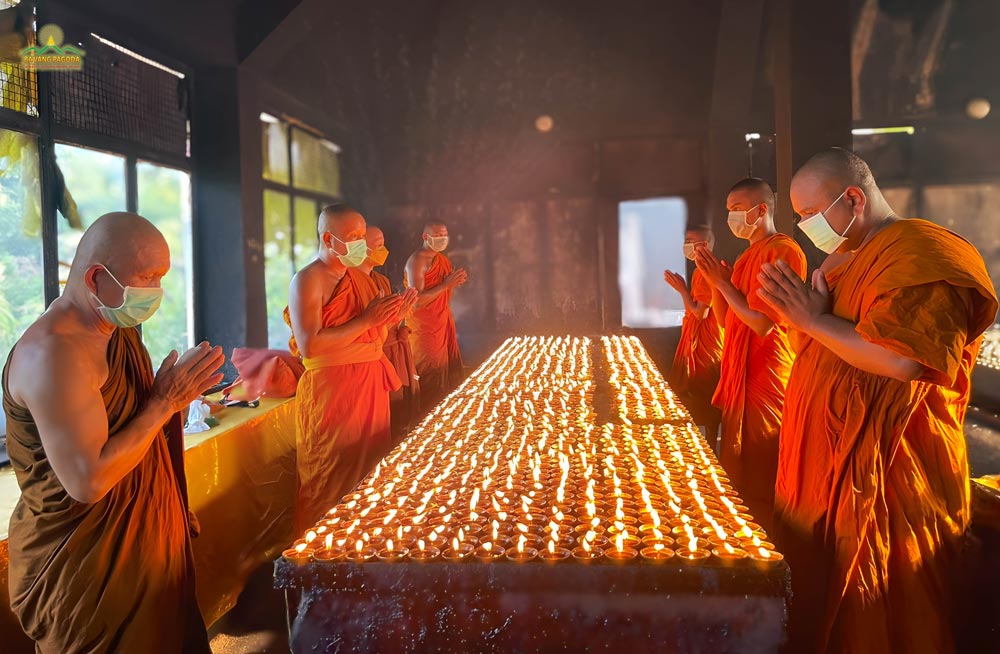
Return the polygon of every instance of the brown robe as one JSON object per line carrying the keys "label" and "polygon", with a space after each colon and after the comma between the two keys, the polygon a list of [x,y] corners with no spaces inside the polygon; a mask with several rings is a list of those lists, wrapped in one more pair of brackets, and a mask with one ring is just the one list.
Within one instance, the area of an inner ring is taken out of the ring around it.
{"label": "brown robe", "polygon": [[[22,492],[9,525],[9,587],[12,607],[27,635],[36,642],[36,651],[50,654],[107,653],[210,653],[205,627],[195,597],[194,576],[182,465],[182,430],[155,438],[143,460],[102,498],[90,505],[71,499],[49,465],[35,422],[27,409],[16,404],[8,394],[6,366],[3,378],[3,407],[8,419],[7,448]],[[123,429],[140,410],[155,378],[149,357],[136,329],[119,329],[112,335],[107,352],[109,376],[101,391],[108,415],[109,437]]]}
{"label": "brown robe", "polygon": [[[419,385],[414,359],[409,338],[411,331],[408,327],[401,323],[389,326],[383,350],[386,357],[395,370],[402,384],[401,388],[390,393],[390,400],[392,431],[394,438],[399,438],[418,415]],[[381,292],[387,296],[393,293],[389,279],[380,273],[372,271],[371,276]]]}

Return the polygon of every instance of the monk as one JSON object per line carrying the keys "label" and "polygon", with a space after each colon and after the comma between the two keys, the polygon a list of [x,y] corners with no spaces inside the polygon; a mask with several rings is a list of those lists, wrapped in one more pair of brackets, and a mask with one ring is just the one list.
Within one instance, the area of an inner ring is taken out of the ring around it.
{"label": "monk", "polygon": [[426,224],[422,233],[423,247],[412,254],[407,261],[404,282],[408,286],[416,289],[419,293],[416,308],[408,322],[412,330],[411,340],[417,373],[420,378],[423,404],[427,406],[436,402],[460,378],[462,366],[455,323],[450,306],[452,292],[467,281],[467,272],[463,269],[453,270],[451,262],[443,252],[448,247],[448,229],[443,223],[434,222]]}
{"label": "monk", "polygon": [[[687,400],[688,407],[695,413],[698,424],[708,424],[710,441],[715,441],[719,422],[716,412],[710,408],[711,400],[719,381],[719,366],[722,353],[723,333],[722,327],[712,310],[712,288],[699,269],[693,271],[690,291],[683,276],[668,270],[663,272],[665,281],[680,294],[685,306],[685,311],[680,338],[674,357],[671,375],[671,383],[675,391]],[[693,226],[687,230],[683,248],[685,258],[693,261],[695,257],[695,246],[703,244],[710,250],[714,247],[714,236],[710,228],[703,226]]]}
{"label": "monk", "polygon": [[150,222],[133,213],[111,213],[98,218],[82,236],[63,293],[27,330],[11,352],[3,376],[3,407],[7,417],[7,447],[21,492],[9,525],[10,606],[40,654],[123,652],[209,653],[208,637],[196,601],[186,485],[183,467],[183,430],[178,412],[221,379],[222,351],[204,343],[180,355],[171,351],[155,373],[137,327],[157,310],[161,299],[160,281],[168,271],[170,258],[166,240]]}
{"label": "monk", "polygon": [[300,531],[310,526],[357,484],[391,448],[389,393],[401,387],[399,378],[383,351],[389,327],[416,302],[416,291],[404,295],[382,293],[371,276],[359,269],[367,257],[366,222],[361,213],[343,204],[326,206],[318,218],[319,250],[316,258],[296,273],[290,285],[289,305],[284,315],[291,328],[290,352],[303,358],[305,372],[298,383],[296,431],[298,473],[295,524]]}
{"label": "monk", "polygon": [[970,521],[969,477],[963,428],[971,375],[985,329],[994,321],[999,304],[981,255],[967,240],[923,219],[899,219],[882,195],[866,162],[851,152],[836,148],[815,154],[793,177],[790,196],[794,211],[804,218],[798,226],[830,259],[813,275],[811,289],[782,261],[763,268],[760,295],[797,332],[797,354],[787,389],[776,492],[776,536],[793,570],[793,651],[945,653],[955,651],[952,625],[960,541]]}
{"label": "monk", "polygon": [[791,237],[776,232],[773,222],[774,194],[767,182],[752,177],[738,182],[727,195],[728,223],[734,235],[751,243],[731,267],[716,258],[706,245],[700,244],[695,247],[696,264],[713,288],[712,311],[724,325],[725,339],[720,368],[720,380],[712,402],[722,410],[720,461],[754,517],[766,528],[771,524],[778,453],[778,442],[785,388],[793,357],[787,340],[787,327],[781,318],[757,293],[761,267],[766,263],[784,260],[798,276],[804,278],[807,266],[805,255]]}
{"label": "monk", "polygon": [[[390,409],[393,439],[398,439],[417,415],[419,392],[419,383],[409,339],[410,331],[403,321],[390,325],[383,348],[385,355],[394,368],[402,384],[401,388],[390,393]],[[365,239],[368,247],[368,256],[359,268],[363,272],[370,275],[381,292],[387,297],[393,293],[389,278],[373,269],[386,263],[389,252],[385,245],[384,233],[380,228],[368,225]]]}

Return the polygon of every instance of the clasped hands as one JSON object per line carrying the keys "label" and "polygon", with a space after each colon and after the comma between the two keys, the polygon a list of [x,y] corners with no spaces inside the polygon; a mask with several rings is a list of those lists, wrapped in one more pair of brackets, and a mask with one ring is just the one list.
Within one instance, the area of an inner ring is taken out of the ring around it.
{"label": "clasped hands", "polygon": [[400,293],[394,293],[387,295],[381,293],[370,302],[364,313],[372,322],[374,327],[389,325],[397,322],[415,306],[419,293],[415,288],[411,287]]}
{"label": "clasped hands", "polygon": [[765,263],[757,277],[761,286],[757,291],[758,295],[779,314],[783,321],[799,331],[809,333],[815,325],[818,317],[832,312],[830,293],[825,275],[820,269],[813,272],[811,287],[804,283],[783,259],[772,263]]}

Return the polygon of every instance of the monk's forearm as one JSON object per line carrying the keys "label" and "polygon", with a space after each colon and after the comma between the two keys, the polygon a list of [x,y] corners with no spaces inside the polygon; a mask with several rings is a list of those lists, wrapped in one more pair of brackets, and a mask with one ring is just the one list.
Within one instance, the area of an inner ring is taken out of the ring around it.
{"label": "monk's forearm", "polygon": [[712,299],[711,308],[714,312],[720,324],[724,324],[729,310],[728,303],[725,298],[717,288],[713,288],[712,293]]}
{"label": "monk's forearm", "polygon": [[831,314],[821,314],[802,330],[821,343],[847,363],[852,366],[870,373],[908,382],[915,380],[924,372],[922,365],[915,361],[899,355],[878,345],[866,341],[857,333],[855,324]]}
{"label": "monk's forearm", "polygon": [[708,316],[711,305],[706,303],[694,302],[688,310],[699,320],[704,320]]}
{"label": "monk's forearm", "polygon": [[[109,436],[96,461],[81,475],[82,479],[74,480],[74,492],[69,493],[79,501],[87,503],[97,502],[103,497],[142,461],[155,437],[159,435],[164,425],[173,413],[168,403],[153,396],[140,411],[123,429],[113,435]],[[63,483],[69,492],[69,484]]]}
{"label": "monk's forearm", "polygon": [[765,315],[750,308],[746,298],[731,282],[727,282],[717,287],[718,292],[722,295],[728,306],[728,310],[735,311],[740,320],[748,326],[759,336],[766,336],[774,326],[773,322]]}
{"label": "monk's forearm", "polygon": [[361,334],[375,326],[370,318],[364,314],[338,326],[321,328],[318,333],[305,340],[305,342],[300,344],[300,350],[303,356],[309,358],[323,355],[326,352],[346,346],[355,341]]}
{"label": "monk's forearm", "polygon": [[448,285],[442,283],[430,289],[426,289],[419,292],[415,307],[422,307],[428,304],[444,292],[448,290]]}
{"label": "monk's forearm", "polygon": [[686,311],[690,313],[695,313],[696,303],[693,299],[690,293],[687,289],[678,289],[678,292],[683,302]]}

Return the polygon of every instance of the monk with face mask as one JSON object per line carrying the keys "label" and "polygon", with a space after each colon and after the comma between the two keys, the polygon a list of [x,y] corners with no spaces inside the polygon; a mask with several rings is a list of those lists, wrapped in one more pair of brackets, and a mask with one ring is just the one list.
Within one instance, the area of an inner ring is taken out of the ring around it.
{"label": "monk with face mask", "polygon": [[407,261],[404,282],[419,293],[416,307],[407,322],[412,329],[411,340],[417,373],[420,378],[423,406],[429,406],[436,402],[460,379],[462,364],[455,323],[450,304],[453,291],[467,281],[467,272],[463,269],[453,270],[450,260],[444,253],[449,243],[447,226],[436,222],[425,225],[423,233],[423,247],[412,254]]}
{"label": "monk with face mask", "polygon": [[710,249],[701,244],[695,248],[696,265],[713,287],[712,310],[724,325],[725,339],[720,367],[720,380],[712,403],[722,411],[720,461],[755,518],[766,528],[771,522],[778,453],[778,442],[785,388],[793,357],[787,338],[787,323],[757,294],[760,270],[765,263],[783,260],[803,279],[807,268],[805,255],[791,237],[776,232],[773,222],[775,199],[770,186],[763,180],[748,178],[736,184],[727,195],[728,223],[734,235],[749,242],[749,248],[741,254],[732,267],[716,258]]}
{"label": "monk with face mask", "polygon": [[195,596],[186,482],[183,465],[183,427],[178,413],[223,377],[217,372],[224,360],[221,350],[204,343],[180,355],[171,351],[155,373],[137,327],[154,314],[163,295],[159,283],[170,267],[168,243],[152,224],[134,213],[112,213],[98,218],[82,236],[64,292],[25,333],[12,350],[3,374],[3,405],[7,418],[7,448],[22,493],[9,523],[10,605],[39,653],[116,652],[209,653],[208,639]]}
{"label": "monk with face mask", "polygon": [[792,651],[944,653],[955,651],[953,624],[962,537],[970,521],[969,475],[963,425],[969,399],[970,375],[986,328],[994,321],[999,304],[981,255],[966,240],[928,221],[898,218],[882,195],[867,164],[855,154],[837,147],[815,155],[792,178],[791,201],[804,233],[829,257],[808,286],[782,261],[763,266],[758,294],[793,330],[798,352],[787,387],[776,490],[776,540],[793,568]]}
{"label": "monk with face mask", "polygon": [[332,205],[324,208],[318,219],[319,249],[316,259],[298,271],[292,281],[285,317],[292,329],[291,353],[302,356],[305,372],[298,383],[296,433],[298,473],[295,524],[300,531],[310,526],[357,484],[391,448],[389,392],[400,388],[399,378],[382,350],[390,326],[399,322],[400,313],[408,311],[416,300],[416,291],[401,294],[385,293],[360,267],[368,257],[365,218],[347,205]]}

